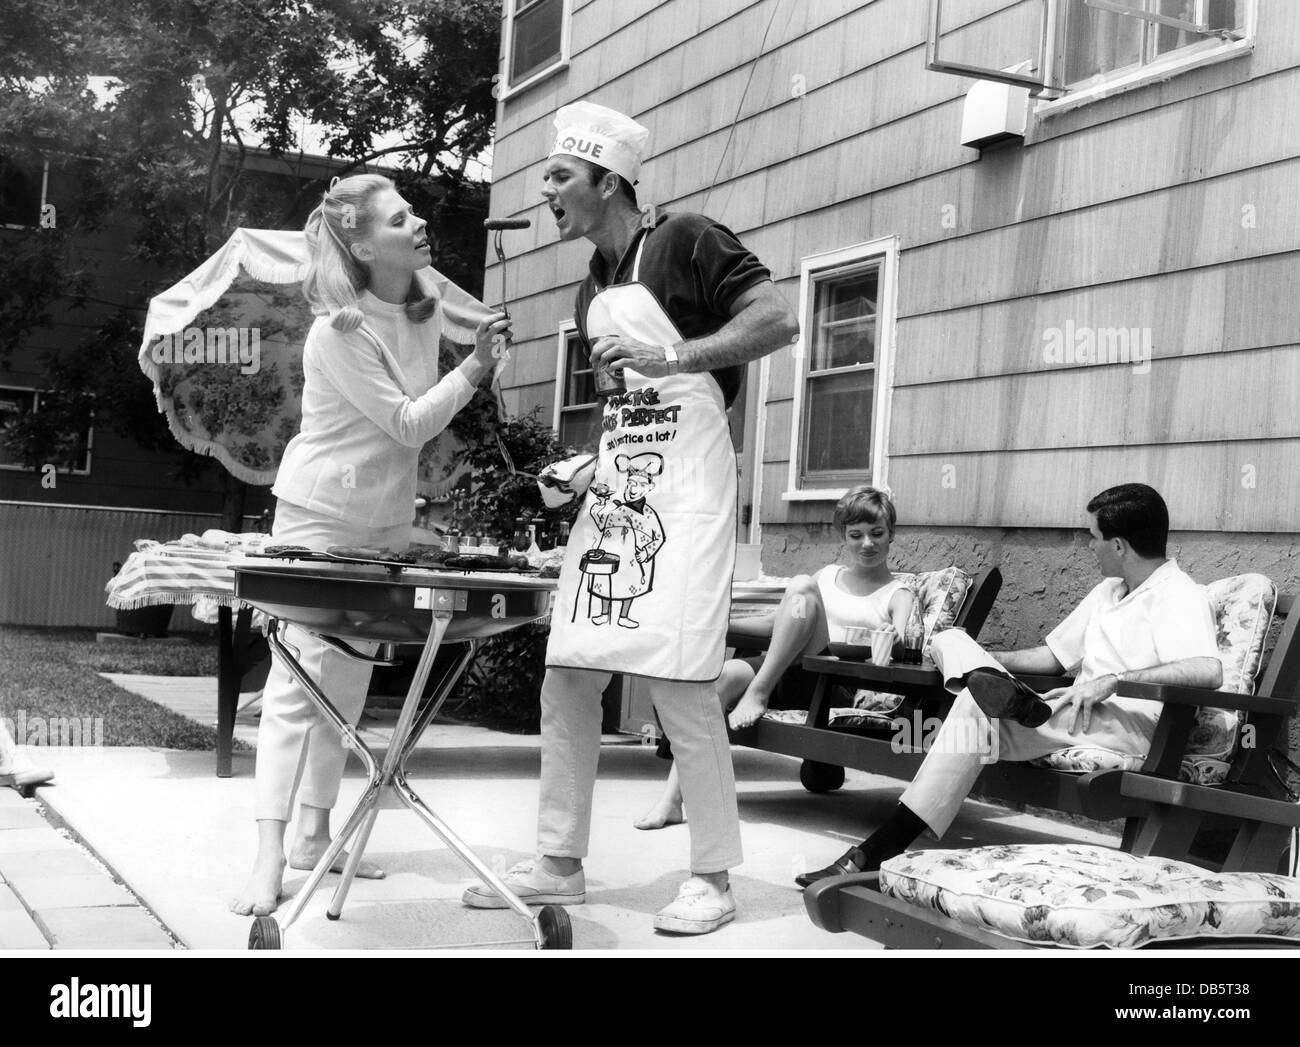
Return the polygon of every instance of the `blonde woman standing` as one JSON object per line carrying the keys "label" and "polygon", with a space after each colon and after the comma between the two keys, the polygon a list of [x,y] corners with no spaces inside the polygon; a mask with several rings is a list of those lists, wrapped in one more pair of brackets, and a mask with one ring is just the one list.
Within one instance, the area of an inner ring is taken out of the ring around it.
{"label": "blonde woman standing", "polygon": [[[492,368],[494,342],[511,334],[505,313],[484,314],[474,333],[475,349],[457,368],[438,380],[438,350],[444,315],[439,298],[423,296],[415,274],[432,262],[426,222],[415,215],[389,179],[372,174],[336,180],[305,224],[309,264],[302,291],[318,316],[305,341],[301,429],[286,449],[273,492],[278,498],[274,530],[276,542],[323,549],[331,545],[362,545],[401,550],[409,544],[420,448],[446,428]],[[321,717],[303,688],[277,657],[265,688],[257,751],[256,796],[259,848],[249,881],[230,906],[237,915],[267,915],[277,908],[285,867],[312,869],[330,843],[329,814],[335,803],[347,753],[336,731]],[[332,651],[304,631],[289,627],[287,641],[301,651],[300,662],[350,724],[360,718],[372,667]],[[286,856],[284,840],[296,793],[300,806],[294,841]],[[362,863],[357,875],[376,878],[384,874],[370,863]],[[371,654],[375,645],[356,645]]]}

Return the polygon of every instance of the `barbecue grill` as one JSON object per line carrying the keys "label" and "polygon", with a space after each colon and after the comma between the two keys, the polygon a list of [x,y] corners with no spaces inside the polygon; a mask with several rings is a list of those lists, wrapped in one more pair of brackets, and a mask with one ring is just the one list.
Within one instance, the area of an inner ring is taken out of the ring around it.
{"label": "barbecue grill", "polygon": [[[405,765],[418,740],[467,667],[480,640],[545,617],[556,581],[518,573],[440,571],[396,565],[320,562],[320,554],[305,554],[302,560],[248,558],[234,564],[236,597],[269,615],[268,642],[308,692],[316,706],[362,760],[369,778],[359,800],[283,917],[257,917],[250,931],[249,949],[280,949],[287,930],[297,920],[341,851],[350,845],[349,860],[325,915],[338,920],[379,809],[400,804],[410,809],[532,928],[530,939],[477,944],[530,944],[539,949],[571,949],[571,927],[567,912],[559,906],[546,906],[533,913],[422,800],[405,779]],[[395,644],[421,642],[424,648],[400,712],[391,744],[381,765],[298,662],[280,635],[285,623],[305,628],[342,654],[378,665],[392,665]],[[420,699],[440,645],[448,641],[466,642],[466,653],[447,671],[422,709]],[[361,654],[348,641],[378,642],[381,646],[375,657]]]}

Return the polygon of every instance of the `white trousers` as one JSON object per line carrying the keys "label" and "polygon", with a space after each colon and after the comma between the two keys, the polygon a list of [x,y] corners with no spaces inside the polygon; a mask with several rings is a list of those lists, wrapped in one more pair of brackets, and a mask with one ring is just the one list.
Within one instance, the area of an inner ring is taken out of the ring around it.
{"label": "white trousers", "polygon": [[[290,821],[295,794],[302,804],[330,810],[336,802],[347,753],[338,733],[317,710],[306,691],[275,652],[264,690],[257,745],[255,818]],[[281,635],[311,679],[315,680],[346,722],[356,725],[363,708],[373,667],[332,650],[304,630],[290,625]],[[274,532],[275,542],[322,550],[331,545],[361,545],[404,550],[409,544],[411,529],[409,523],[377,530],[356,527],[343,521],[322,516],[281,500],[277,505]],[[376,644],[354,643],[356,650],[373,655]]]}
{"label": "white trousers", "polygon": [[958,694],[936,735],[916,776],[899,800],[927,824],[937,837],[945,834],[985,765],[1000,760],[1022,763],[1066,748],[1084,745],[1142,757],[1148,752],[1159,714],[1159,703],[1110,699],[1093,707],[1088,731],[1069,732],[1073,706],[1061,704],[1046,723],[1033,729],[1008,720],[989,721],[959,680],[973,669],[984,667],[1002,669],[998,662],[962,631],[953,630],[936,635],[930,650],[949,690]]}
{"label": "white trousers", "polygon": [[[646,678],[651,700],[672,745],[688,819],[691,844],[691,871],[698,874],[723,872],[742,863],[736,791],[729,744],[720,703],[713,683],[683,682]],[[539,855],[580,859],[587,857],[593,796],[601,738],[601,696],[612,675],[606,672],[548,667],[541,690],[541,772],[537,842]]]}

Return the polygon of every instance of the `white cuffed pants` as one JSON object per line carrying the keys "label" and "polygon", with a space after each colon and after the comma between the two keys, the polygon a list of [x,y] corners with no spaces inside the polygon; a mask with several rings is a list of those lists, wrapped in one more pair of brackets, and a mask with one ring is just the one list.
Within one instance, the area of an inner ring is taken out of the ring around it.
{"label": "white cuffed pants", "polygon": [[[742,863],[736,790],[730,750],[721,706],[713,683],[683,682],[646,678],[651,699],[672,746],[688,818],[691,846],[691,872],[699,874],[723,872]],[[601,738],[601,696],[611,677],[609,672],[548,667],[541,690],[541,770],[537,842],[539,855],[580,859],[587,857],[593,796]]]}
{"label": "white cuffed pants", "polygon": [[[257,745],[255,818],[289,822],[295,797],[304,805],[331,810],[336,802],[347,753],[338,732],[319,712],[305,689],[275,652],[264,690]],[[281,633],[286,645],[297,651],[300,664],[348,723],[355,725],[363,710],[373,666],[333,651],[309,633],[291,625]],[[275,544],[294,544],[321,551],[332,545],[369,546],[403,551],[409,545],[411,530],[409,523],[378,529],[361,528],[279,500],[273,530]],[[353,643],[361,653],[374,654],[377,644]]]}
{"label": "white cuffed pants", "polygon": [[1046,723],[1033,729],[1008,720],[991,721],[979,708],[968,690],[960,686],[960,680],[974,668],[1002,668],[996,660],[961,630],[952,630],[935,635],[930,650],[947,688],[958,695],[935,736],[916,776],[899,801],[926,823],[935,835],[941,837],[948,829],[985,765],[999,760],[1022,762],[1075,746],[1101,747],[1123,755],[1146,756],[1160,711],[1159,703],[1112,698],[1092,707],[1088,731],[1069,732],[1073,706],[1061,704]]}

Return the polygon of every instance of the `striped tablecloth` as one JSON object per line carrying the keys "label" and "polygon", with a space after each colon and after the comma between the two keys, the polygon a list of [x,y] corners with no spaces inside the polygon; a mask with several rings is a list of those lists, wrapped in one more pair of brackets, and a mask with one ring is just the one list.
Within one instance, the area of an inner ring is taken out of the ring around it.
{"label": "striped tablecloth", "polygon": [[229,566],[237,554],[199,547],[160,545],[130,555],[106,587],[108,607],[125,610],[165,604],[195,605],[195,617],[203,621],[215,622],[217,606],[238,606],[234,596],[234,573]]}

